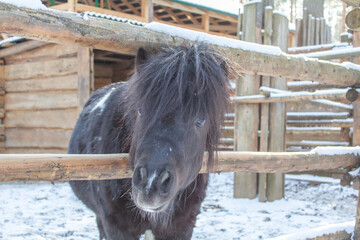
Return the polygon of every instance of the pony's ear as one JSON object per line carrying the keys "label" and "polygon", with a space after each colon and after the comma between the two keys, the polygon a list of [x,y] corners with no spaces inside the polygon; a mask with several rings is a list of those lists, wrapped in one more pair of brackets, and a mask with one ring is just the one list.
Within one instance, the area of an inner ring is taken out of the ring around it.
{"label": "pony's ear", "polygon": [[136,68],[138,71],[141,67],[141,65],[145,63],[148,59],[149,55],[145,50],[145,49],[141,47],[142,48],[139,48],[137,53],[136,60]]}

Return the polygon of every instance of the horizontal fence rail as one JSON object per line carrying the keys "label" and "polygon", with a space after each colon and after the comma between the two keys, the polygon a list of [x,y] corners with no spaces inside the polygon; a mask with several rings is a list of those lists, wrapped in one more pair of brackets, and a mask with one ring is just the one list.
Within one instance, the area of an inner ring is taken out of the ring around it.
{"label": "horizontal fence rail", "polygon": [[[186,30],[179,28],[174,27],[171,31],[174,35],[158,32],[162,29],[169,29],[167,25],[160,26],[158,31],[152,30],[147,26],[137,26],[126,23],[96,18],[90,16],[84,17],[80,14],[66,12],[45,10],[37,10],[19,7],[10,4],[0,3],[0,31],[7,34],[45,41],[89,47],[128,54],[135,54],[139,47],[153,48],[168,45],[176,46],[183,44],[185,40],[180,33]],[[316,80],[320,82],[342,86],[353,86],[360,84],[360,69],[352,65],[343,65],[324,61],[285,54],[277,48],[256,44],[251,44],[236,40],[203,34],[200,39],[213,45],[234,61],[239,66],[237,71],[249,74],[255,74],[303,80]],[[195,31],[187,30],[187,35],[197,35]]]}
{"label": "horizontal fence rail", "polygon": [[[0,182],[23,181],[50,181],[89,180],[99,180],[129,178],[132,176],[132,171],[128,161],[128,154],[93,154],[89,155],[85,154],[2,154],[0,157]],[[344,168],[351,169],[359,166],[360,162],[360,158],[358,154],[360,151],[360,147],[348,147],[332,148],[320,147],[310,152],[294,152],[290,153],[286,152],[281,153],[269,152],[218,152],[218,160],[212,172],[216,173],[221,172],[247,172],[270,173],[280,172],[284,173],[297,171],[298,172],[304,171],[333,169]],[[207,154],[205,154],[203,164],[200,173],[207,173]]]}

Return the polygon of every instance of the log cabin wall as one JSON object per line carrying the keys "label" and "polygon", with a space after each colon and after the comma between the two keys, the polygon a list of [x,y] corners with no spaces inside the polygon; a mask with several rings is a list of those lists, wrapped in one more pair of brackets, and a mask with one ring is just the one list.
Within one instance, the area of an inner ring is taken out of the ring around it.
{"label": "log cabin wall", "polygon": [[78,70],[77,57],[78,47],[72,46],[65,46],[57,44],[47,44],[45,46],[4,58],[5,64],[3,68],[6,92],[5,97],[5,117],[4,122],[6,139],[4,153],[66,153],[67,146],[78,115]]}

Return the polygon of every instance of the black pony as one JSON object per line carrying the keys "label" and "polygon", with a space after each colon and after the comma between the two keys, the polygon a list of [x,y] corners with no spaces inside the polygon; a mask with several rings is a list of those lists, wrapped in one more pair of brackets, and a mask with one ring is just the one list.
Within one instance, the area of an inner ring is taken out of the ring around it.
{"label": "black pony", "polygon": [[150,54],[139,48],[136,60],[135,72],[128,82],[112,84],[96,91],[87,102],[79,118],[70,141],[68,153],[75,154],[96,154],[129,152],[129,159],[133,169],[133,179],[90,181],[74,181],[70,183],[77,197],[96,213],[100,237],[108,240],[131,239],[138,239],[147,229],[151,229],[156,239],[190,239],[205,193],[208,182],[208,174],[199,174],[205,150],[209,152],[209,167],[213,166],[214,152],[218,141],[220,124],[229,101],[228,64],[216,51],[204,44],[193,44],[195,45],[163,49],[155,54]]}

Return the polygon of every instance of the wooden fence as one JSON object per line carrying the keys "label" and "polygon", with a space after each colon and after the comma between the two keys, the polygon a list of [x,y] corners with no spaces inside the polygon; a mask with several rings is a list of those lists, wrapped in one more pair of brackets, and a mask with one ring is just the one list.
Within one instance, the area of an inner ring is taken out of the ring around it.
{"label": "wooden fence", "polygon": [[[101,19],[85,18],[75,14],[48,11],[44,10],[32,10],[16,7],[9,4],[0,3],[0,31],[5,33],[34,39],[113,51],[133,55],[140,46],[145,48],[160,47],[164,45],[180,45],[186,40],[175,32],[171,34],[154,31],[151,24],[145,27]],[[219,39],[215,38],[208,42],[221,51],[238,64],[238,71],[247,74],[253,85],[257,80],[257,75],[271,76],[280,79],[285,78],[305,80],[313,80],[337,86],[349,87],[360,84],[360,69],[354,66],[336,64],[319,60],[305,59],[301,57],[288,55],[277,48],[255,44],[250,44],[234,40]],[[2,181],[21,180],[48,180],[53,181],[75,179],[107,179],[132,176],[127,164],[127,155],[92,155],[89,161],[89,155],[82,156],[58,155],[3,155],[0,164]],[[317,152],[303,153],[263,153],[250,152],[220,153],[218,163],[214,171],[275,173],[293,171],[301,171],[340,168],[351,168],[359,165],[359,160],[356,149],[356,154],[345,153],[341,155],[324,155]],[[359,105],[354,112],[354,136],[356,145],[360,143],[359,125],[360,115]],[[249,12],[243,16],[244,20],[251,17],[255,2],[247,6]],[[274,25],[283,25],[281,17],[274,14]],[[279,88],[284,81],[279,82],[275,80],[267,86]],[[247,35],[247,29],[243,29],[244,40],[251,41],[252,35]],[[272,39],[272,44],[281,45],[280,39]],[[274,181],[281,181],[282,175],[274,175]],[[274,107],[280,109],[273,112],[284,112],[281,104]],[[268,119],[270,127],[275,120]],[[205,35],[204,40],[211,38]],[[203,173],[206,165],[204,162]],[[360,233],[360,228],[355,231]],[[268,131],[262,131],[264,135]],[[29,171],[29,168],[37,171]],[[267,118],[265,113],[263,119]]]}

